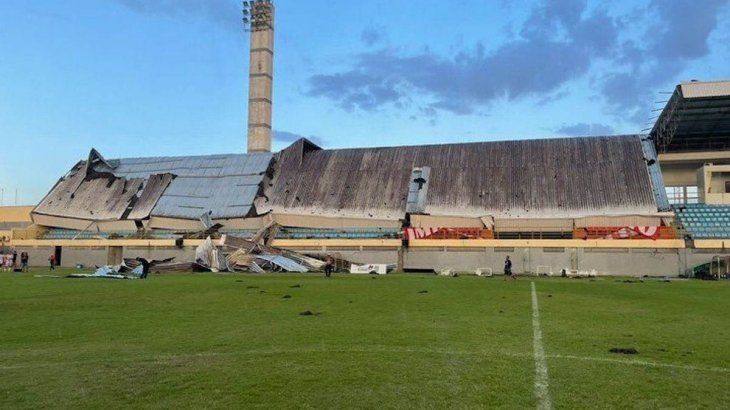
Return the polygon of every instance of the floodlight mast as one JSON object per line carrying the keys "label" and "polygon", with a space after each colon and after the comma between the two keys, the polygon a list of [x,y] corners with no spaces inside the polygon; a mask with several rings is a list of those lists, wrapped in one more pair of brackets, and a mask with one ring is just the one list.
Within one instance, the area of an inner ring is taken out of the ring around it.
{"label": "floodlight mast", "polygon": [[253,0],[244,2],[242,10],[244,29],[251,34],[250,45],[249,105],[248,124],[248,152],[271,152],[273,75],[274,41],[274,19],[275,11],[273,2],[269,0]]}

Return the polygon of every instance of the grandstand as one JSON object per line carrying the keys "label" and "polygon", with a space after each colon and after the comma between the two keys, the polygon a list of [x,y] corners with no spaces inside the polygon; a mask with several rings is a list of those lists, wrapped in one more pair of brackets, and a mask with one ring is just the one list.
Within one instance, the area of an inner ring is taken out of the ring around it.
{"label": "grandstand", "polygon": [[674,207],[677,218],[680,225],[692,239],[726,239],[730,238],[730,205],[688,204]]}
{"label": "grandstand", "polygon": [[700,248],[717,248],[717,254],[724,254],[725,240],[730,239],[730,81],[720,81],[704,82],[692,81],[678,85],[656,122],[649,136],[657,149],[669,200],[676,214],[678,227],[683,229],[687,239],[694,241],[693,246]]}
{"label": "grandstand", "polygon": [[233,235],[249,238],[264,228],[277,227],[270,245],[310,253],[335,252],[354,262],[398,264],[399,269],[470,271],[485,269],[500,271],[505,256],[511,256],[517,272],[594,270],[604,274],[645,275],[680,275],[730,248],[730,81],[679,83],[649,134],[372,148],[324,149],[303,138],[278,153],[271,153],[271,84],[273,80],[273,15],[267,2],[256,30],[252,30],[248,153],[199,156],[105,159],[95,148],[61,177],[39,204],[18,221],[0,220],[10,240],[3,243],[31,253],[31,261],[45,261],[51,252],[65,266],[119,263],[122,257],[173,258],[192,260],[195,248],[203,238]]}
{"label": "grandstand", "polygon": [[303,138],[278,153],[258,153],[187,157],[136,158],[108,160],[95,150],[71,168],[32,211],[33,226],[13,229],[11,245],[29,251],[38,261],[53,251],[65,265],[110,263],[123,256],[176,257],[187,261],[211,222],[219,225],[211,234],[251,237],[260,229],[275,223],[279,227],[272,245],[312,253],[335,252],[354,261],[364,263],[397,263],[401,269],[499,270],[504,256],[511,254],[516,270],[529,273],[542,268],[598,271],[607,274],[658,274],[681,275],[725,252],[730,243],[730,154],[727,150],[729,83],[680,83],[649,136],[638,135],[327,150]]}

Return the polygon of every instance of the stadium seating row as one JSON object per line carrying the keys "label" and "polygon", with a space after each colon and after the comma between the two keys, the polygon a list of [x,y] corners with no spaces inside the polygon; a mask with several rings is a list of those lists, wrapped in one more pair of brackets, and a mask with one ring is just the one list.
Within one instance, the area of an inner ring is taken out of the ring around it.
{"label": "stadium seating row", "polygon": [[688,205],[675,206],[674,211],[681,226],[693,239],[725,239],[730,238],[730,206],[699,204],[686,204]]}

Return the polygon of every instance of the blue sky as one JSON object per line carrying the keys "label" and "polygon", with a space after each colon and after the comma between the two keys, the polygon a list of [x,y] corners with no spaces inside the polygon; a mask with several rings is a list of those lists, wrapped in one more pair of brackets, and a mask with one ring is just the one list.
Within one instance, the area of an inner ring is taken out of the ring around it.
{"label": "blue sky", "polygon": [[[730,0],[686,0],[517,2],[504,0],[376,0],[368,1],[322,0],[277,0],[277,17],[274,107],[275,149],[282,149],[298,136],[308,136],[328,148],[552,137],[556,136],[637,133],[649,126],[666,95],[680,81],[730,78]],[[238,0],[1,0],[0,5],[0,130],[5,154],[0,162],[0,187],[5,189],[4,205],[11,204],[17,188],[20,203],[35,204],[63,173],[95,146],[108,158],[241,152],[245,149],[247,81],[247,37],[241,28]]]}

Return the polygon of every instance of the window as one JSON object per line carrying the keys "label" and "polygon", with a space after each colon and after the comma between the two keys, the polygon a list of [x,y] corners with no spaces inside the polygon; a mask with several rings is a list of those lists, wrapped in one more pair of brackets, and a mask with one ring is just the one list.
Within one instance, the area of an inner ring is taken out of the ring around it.
{"label": "window", "polygon": [[682,186],[678,187],[665,187],[668,199],[670,204],[674,205],[695,204],[699,203],[699,191],[697,186]]}
{"label": "window", "polygon": [[665,187],[668,200],[671,205],[679,205],[684,204],[684,196],[683,187]]}
{"label": "window", "polygon": [[696,186],[687,186],[689,187],[685,187],[685,199],[687,204],[695,204],[699,203],[699,196],[698,187]]}

